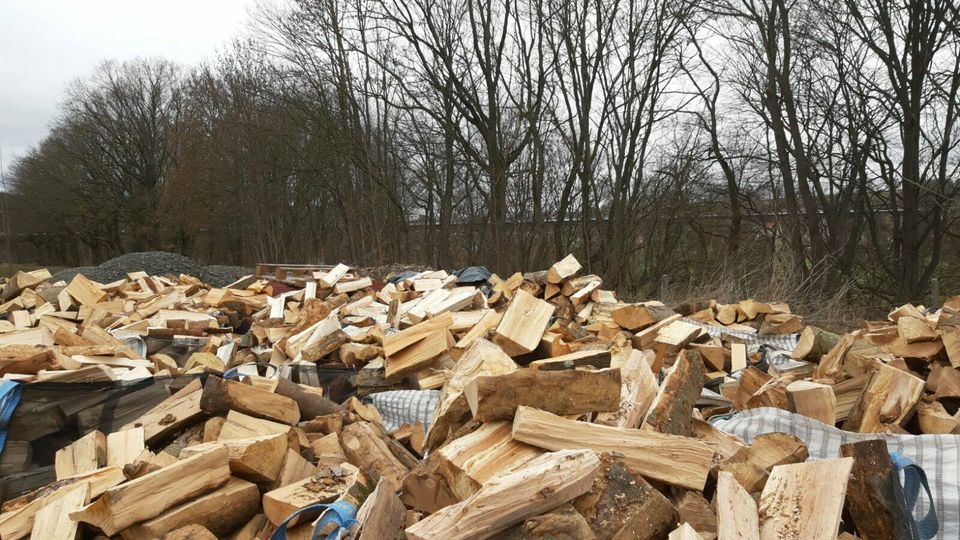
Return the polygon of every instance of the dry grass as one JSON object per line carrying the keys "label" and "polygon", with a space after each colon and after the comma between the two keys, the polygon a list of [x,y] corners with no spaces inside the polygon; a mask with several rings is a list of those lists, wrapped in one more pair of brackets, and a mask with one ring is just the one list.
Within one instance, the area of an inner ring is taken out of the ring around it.
{"label": "dry grass", "polygon": [[802,315],[807,323],[835,330],[848,330],[860,326],[863,320],[886,314],[890,306],[872,306],[863,298],[857,298],[852,282],[839,280],[827,274],[826,269],[816,269],[807,276],[803,276],[798,265],[787,257],[766,260],[758,265],[753,257],[746,257],[737,262],[729,261],[725,264],[714,267],[714,271],[707,279],[691,280],[684,283],[671,283],[665,295],[661,300],[670,305],[705,302],[714,299],[722,303],[732,303],[751,298],[760,301],[789,303],[792,312]]}

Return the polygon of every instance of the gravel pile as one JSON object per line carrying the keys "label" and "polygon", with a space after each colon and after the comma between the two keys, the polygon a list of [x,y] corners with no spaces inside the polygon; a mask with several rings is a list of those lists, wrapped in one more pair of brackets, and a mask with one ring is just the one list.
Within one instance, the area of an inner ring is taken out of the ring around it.
{"label": "gravel pile", "polygon": [[186,256],[167,252],[152,251],[125,254],[109,260],[97,266],[79,267],[64,270],[55,274],[51,281],[70,281],[78,272],[99,283],[107,283],[125,278],[129,272],[143,271],[150,275],[185,274],[197,277],[211,286],[221,286],[231,283],[241,276],[251,273],[252,269],[225,265],[213,265],[207,266]]}

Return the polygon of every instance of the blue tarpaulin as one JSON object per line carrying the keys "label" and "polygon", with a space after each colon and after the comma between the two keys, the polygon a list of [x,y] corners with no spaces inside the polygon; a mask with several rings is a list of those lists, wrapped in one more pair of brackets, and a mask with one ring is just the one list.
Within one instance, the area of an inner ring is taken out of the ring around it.
{"label": "blue tarpaulin", "polygon": [[21,388],[19,384],[13,381],[6,381],[0,381],[0,456],[2,454],[7,436],[7,431],[10,420],[13,414],[20,402],[21,394]]}

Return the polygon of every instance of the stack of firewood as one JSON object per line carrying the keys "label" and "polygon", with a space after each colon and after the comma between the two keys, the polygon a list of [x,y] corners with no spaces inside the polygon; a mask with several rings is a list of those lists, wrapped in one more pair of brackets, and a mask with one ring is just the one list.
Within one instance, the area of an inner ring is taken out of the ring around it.
{"label": "stack of firewood", "polygon": [[[872,538],[897,538],[908,518],[894,500],[892,464],[883,441],[844,445],[836,458],[809,462],[805,442],[783,432],[760,435],[750,445],[706,422],[713,415],[758,407],[779,407],[853,432],[950,433],[957,431],[960,382],[960,296],[934,311],[907,305],[893,311],[886,322],[867,322],[861,330],[841,335],[807,325],[784,304],[747,301],[672,309],[658,302],[624,303],[569,256],[546,271],[491,278],[488,286],[460,286],[446,271],[423,272],[382,285],[341,265],[314,274],[302,287],[273,295],[274,283],[252,277],[222,289],[208,289],[194,279],[135,276],[114,284],[96,284],[79,276],[68,284],[47,284],[43,275],[18,275],[4,286],[4,313],[23,312],[3,338],[45,331],[44,341],[30,344],[0,341],[0,363],[18,380],[49,380],[48,372],[86,370],[78,356],[131,359],[108,330],[199,339],[198,347],[181,356],[149,350],[139,366],[98,362],[117,378],[119,369],[174,376],[173,394],[112,432],[91,431],[55,453],[55,482],[4,503],[0,511],[0,538],[73,538],[101,534],[126,538],[266,538],[293,513],[317,503],[346,502],[358,510],[349,534],[362,538],[759,538],[836,539],[838,534]],[[255,362],[284,366],[309,365],[350,371],[359,396],[397,388],[440,389],[439,401],[428,425],[413,421],[388,431],[379,410],[353,397],[337,403],[319,388],[241,368],[239,380],[220,377],[226,370]],[[800,333],[792,358],[755,347],[758,339]],[[310,538],[317,512],[307,512],[288,524],[288,538]],[[50,360],[23,362],[29,346]],[[67,343],[89,335],[111,343]],[[70,347],[114,347],[79,353]]]}

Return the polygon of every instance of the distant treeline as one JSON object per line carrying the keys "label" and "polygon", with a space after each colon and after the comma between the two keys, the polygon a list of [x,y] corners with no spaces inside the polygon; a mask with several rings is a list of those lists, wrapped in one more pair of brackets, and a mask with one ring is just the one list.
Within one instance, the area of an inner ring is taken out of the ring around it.
{"label": "distant treeline", "polygon": [[46,139],[12,166],[5,229],[42,264],[94,263],[128,250],[167,249],[222,263],[344,261],[365,266],[407,261],[451,268],[479,262],[501,273],[545,267],[569,251],[620,291],[658,295],[662,275],[668,275],[672,294],[780,294],[796,302],[878,306],[909,300],[929,303],[931,278],[938,278],[943,295],[960,289],[960,148],[960,13],[954,0],[583,0],[294,0],[282,8],[265,8],[253,17],[251,32],[206,66],[177,66],[160,59],[104,63],[94,74],[68,88],[61,114]]}

